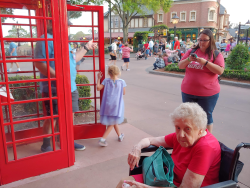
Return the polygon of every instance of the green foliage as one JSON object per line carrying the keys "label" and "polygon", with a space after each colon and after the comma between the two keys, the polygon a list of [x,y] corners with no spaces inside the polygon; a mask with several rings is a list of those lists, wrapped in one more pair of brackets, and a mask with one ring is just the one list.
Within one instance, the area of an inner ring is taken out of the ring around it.
{"label": "green foliage", "polygon": [[162,31],[164,29],[170,29],[164,24],[160,24],[162,25],[157,25],[153,26],[148,30],[151,31],[158,31],[158,30]]}
{"label": "green foliage", "polygon": [[[1,15],[2,14],[6,14],[13,15],[13,9],[11,8],[0,8]],[[9,18],[7,17],[1,17],[2,24],[3,23],[4,23],[5,20]],[[13,19],[14,21],[14,18]]]}
{"label": "green foliage", "polygon": [[[79,88],[78,86],[79,98],[87,97],[90,97],[91,95],[90,90],[91,92],[90,86],[80,86]],[[91,105],[91,100],[89,99],[85,99],[87,100],[79,100],[79,107],[80,111],[88,110],[89,109]],[[83,75],[77,75],[76,78],[76,83],[79,84],[89,84],[89,81],[87,77]]]}
{"label": "green foliage", "polygon": [[172,63],[174,64],[171,64],[165,67],[165,71],[172,71],[181,72],[185,72],[185,69],[179,69],[178,64],[176,63]]}
{"label": "green foliage", "polygon": [[[35,82],[28,82],[26,83],[10,84],[10,87],[15,87],[15,89],[12,89],[11,92],[16,102],[17,101],[28,100],[32,99],[36,99],[36,93],[38,96],[38,98],[42,98],[42,95],[39,88],[40,83],[38,81],[37,86],[37,91],[35,91],[35,87],[23,88],[18,89],[17,87],[35,86]],[[91,95],[90,90],[90,86],[80,86],[79,88],[78,86],[79,97],[90,97]],[[25,111],[29,113],[36,113],[37,107],[37,103],[33,102],[34,103],[25,103],[22,105]],[[91,101],[92,100],[89,99],[85,100],[80,100],[79,103],[79,108],[81,111],[89,109],[91,105]],[[9,81],[30,80],[35,78],[32,76],[21,76],[17,75],[13,77],[8,77]],[[87,77],[83,75],[77,75],[76,79],[76,83],[79,84],[89,84],[89,81]],[[42,110],[42,104],[40,101],[39,106],[39,110]],[[39,79],[39,77],[36,78]]]}
{"label": "green foliage", "polygon": [[[13,25],[11,30],[8,30],[8,36],[4,36],[6,37],[11,38],[17,38],[18,35],[17,34],[17,28]],[[19,33],[19,37],[22,38],[27,38],[29,37],[30,39],[30,33],[28,33],[25,29],[24,30],[21,26],[19,30],[18,34]]]}
{"label": "green foliage", "polygon": [[134,48],[138,48],[138,45],[141,44],[142,44],[142,42],[144,39],[146,43],[148,39],[148,33],[152,33],[148,31],[137,31],[136,33],[135,31],[133,38],[134,38],[133,41],[133,46]]}
{"label": "green foliage", "polygon": [[226,60],[227,65],[230,69],[241,70],[245,68],[250,56],[249,57],[248,47],[242,44],[238,44],[233,50]]}
{"label": "green foliage", "polygon": [[[177,30],[176,33],[176,35],[179,37],[177,38],[181,38],[182,34],[182,32]],[[171,34],[174,34],[174,30],[172,30],[168,32],[169,36]]]}

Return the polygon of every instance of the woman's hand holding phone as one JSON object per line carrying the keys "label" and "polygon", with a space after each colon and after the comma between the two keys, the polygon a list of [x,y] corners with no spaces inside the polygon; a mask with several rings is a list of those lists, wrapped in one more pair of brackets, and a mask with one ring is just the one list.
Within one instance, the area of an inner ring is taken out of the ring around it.
{"label": "woman's hand holding phone", "polygon": [[196,61],[198,57],[197,56],[195,53],[191,53],[189,57],[190,61]]}

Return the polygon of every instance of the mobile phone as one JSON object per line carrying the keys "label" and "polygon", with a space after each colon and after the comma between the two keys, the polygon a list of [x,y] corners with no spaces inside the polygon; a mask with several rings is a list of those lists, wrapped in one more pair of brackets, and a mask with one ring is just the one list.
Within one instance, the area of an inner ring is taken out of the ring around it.
{"label": "mobile phone", "polygon": [[191,53],[190,55],[195,58],[199,58],[198,57],[195,53]]}

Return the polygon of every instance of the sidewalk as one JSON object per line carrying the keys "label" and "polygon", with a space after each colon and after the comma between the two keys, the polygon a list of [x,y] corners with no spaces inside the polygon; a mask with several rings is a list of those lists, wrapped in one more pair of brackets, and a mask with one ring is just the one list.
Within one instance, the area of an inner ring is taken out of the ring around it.
{"label": "sidewalk", "polygon": [[[136,57],[136,53],[131,53],[130,56],[131,58],[135,58]],[[105,59],[110,59],[110,55],[109,54],[105,54]],[[119,58],[119,55],[118,56]]]}
{"label": "sidewalk", "polygon": [[107,140],[110,146],[106,147],[100,147],[98,144],[98,139],[78,140],[78,144],[83,144],[87,147],[85,151],[76,151],[75,155],[76,159],[75,165],[71,167],[52,172],[38,176],[29,178],[1,186],[3,188],[10,188],[14,187],[27,188],[42,188],[46,187],[61,188],[66,188],[71,187],[78,188],[115,188],[121,178],[128,176],[129,171],[129,167],[127,163],[127,155],[131,150],[134,144],[143,138],[151,136],[150,135],[127,123],[120,125],[120,129],[125,135],[123,142],[117,142],[117,135],[113,129]]}

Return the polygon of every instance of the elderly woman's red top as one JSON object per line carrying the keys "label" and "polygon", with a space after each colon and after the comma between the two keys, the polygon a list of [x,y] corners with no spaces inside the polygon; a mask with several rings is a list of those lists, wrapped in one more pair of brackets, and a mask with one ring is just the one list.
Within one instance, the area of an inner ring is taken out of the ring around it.
{"label": "elderly woman's red top", "polygon": [[219,182],[219,173],[221,157],[221,151],[219,143],[217,139],[207,130],[207,135],[199,139],[197,143],[196,143],[191,147],[186,148],[181,146],[177,140],[176,133],[168,134],[170,135],[165,136],[165,140],[168,146],[173,147],[173,151],[171,156],[175,164],[174,169],[174,184],[179,187],[186,171],[188,169],[193,172],[205,176],[201,187],[211,185]]}

